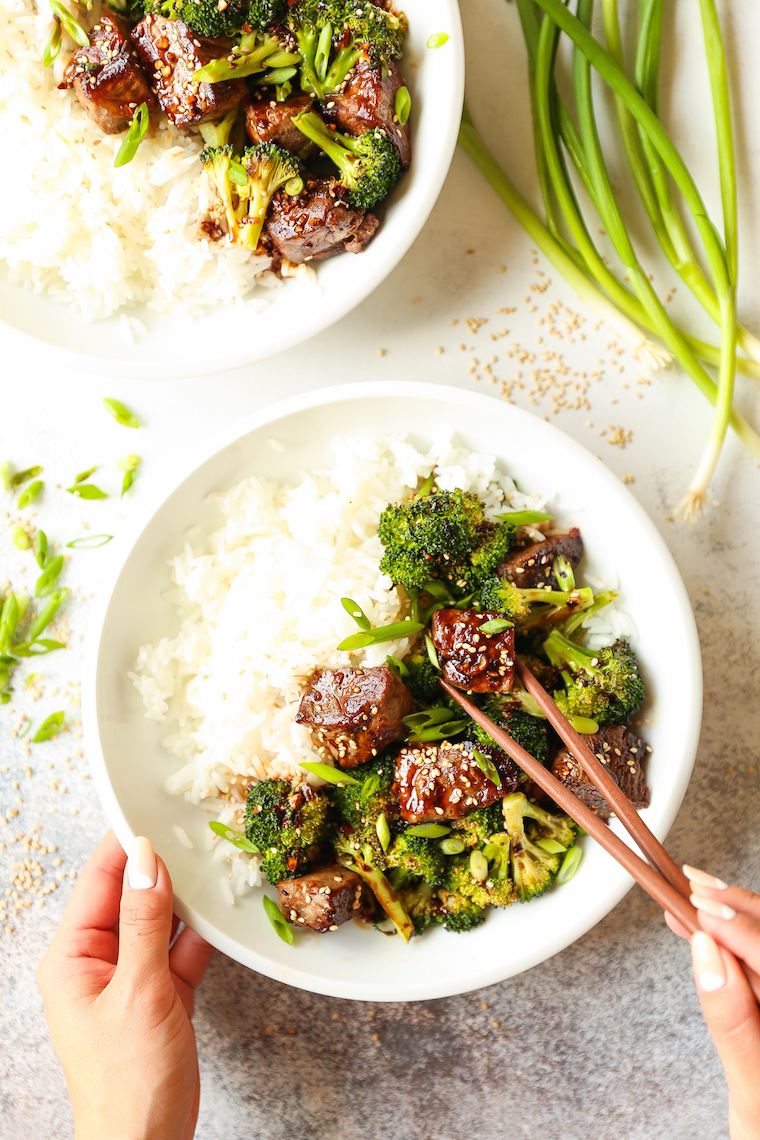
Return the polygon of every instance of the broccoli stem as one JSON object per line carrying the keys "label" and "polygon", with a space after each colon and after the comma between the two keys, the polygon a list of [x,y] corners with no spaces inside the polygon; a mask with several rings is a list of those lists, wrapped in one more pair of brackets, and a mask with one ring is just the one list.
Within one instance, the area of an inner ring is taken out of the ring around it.
{"label": "broccoli stem", "polygon": [[316,55],[319,38],[317,31],[300,28],[294,30],[301,63],[301,85],[303,90],[316,96],[320,102],[324,99],[324,85],[317,75],[316,64]]}
{"label": "broccoli stem", "polygon": [[193,74],[192,79],[195,84],[202,82],[215,83],[244,77],[261,72],[270,67],[281,68],[293,65],[299,62],[299,55],[282,51],[278,40],[274,37],[269,37],[257,47],[249,51],[244,49],[251,37],[247,36],[241,41],[241,45],[230,53],[235,57],[232,63],[227,55],[214,60]]}
{"label": "broccoli stem", "polygon": [[[526,616],[517,620],[517,629],[521,632],[562,622],[572,616],[590,609],[593,604],[594,598],[593,593],[590,588],[584,587],[574,592],[579,598],[570,605],[567,595],[561,595],[564,604],[556,605],[548,610]],[[549,596],[545,590],[540,601]]]}
{"label": "broccoli stem", "polygon": [[558,630],[553,630],[544,644],[544,651],[555,668],[563,669],[565,665],[571,665],[593,676],[599,671],[597,667],[598,658],[594,653],[571,641]]}
{"label": "broccoli stem", "polygon": [[563,622],[561,632],[568,636],[584,623],[590,617],[599,611],[615,599],[618,595],[613,591],[604,591],[596,596],[592,605],[587,608],[576,611],[570,618]]}
{"label": "broccoli stem", "polygon": [[316,113],[307,111],[300,114],[293,119],[294,124],[332,160],[341,172],[350,182],[354,182],[353,167],[356,160],[350,152],[353,148],[350,144],[359,141],[347,139],[343,136],[329,130],[321,119]]}
{"label": "broccoli stem", "polygon": [[355,862],[346,864],[348,868],[358,874],[370,887],[382,908],[394,924],[404,940],[408,943],[414,931],[414,926],[387,878],[382,872],[360,857],[355,856]]}
{"label": "broccoli stem", "polygon": [[341,87],[349,71],[356,65],[362,54],[361,49],[353,43],[339,51],[328,71],[324,83],[324,90],[326,94],[334,93]]}

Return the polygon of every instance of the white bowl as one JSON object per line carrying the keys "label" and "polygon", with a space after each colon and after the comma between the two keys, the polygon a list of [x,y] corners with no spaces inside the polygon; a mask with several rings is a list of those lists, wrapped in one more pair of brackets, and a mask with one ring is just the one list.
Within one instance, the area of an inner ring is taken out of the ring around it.
{"label": "white bowl", "polygon": [[[381,228],[372,243],[359,255],[345,254],[316,265],[318,287],[287,279],[284,288],[273,290],[260,288],[253,293],[267,304],[259,314],[238,305],[217,306],[190,323],[185,318],[151,312],[143,306],[122,311],[148,325],[148,333],[135,344],[126,344],[121,333],[119,315],[90,324],[72,308],[8,282],[0,266],[0,320],[7,336],[60,364],[60,350],[66,350],[68,367],[114,376],[169,378],[215,373],[260,361],[300,343],[329,327],[363,301],[391,272],[417,237],[440,193],[456,144],[464,91],[464,48],[457,0],[403,0],[411,28],[400,67],[412,97],[412,164],[389,200]],[[427,49],[430,34],[447,32],[449,40],[442,48]]]}
{"label": "white bowl", "polygon": [[[702,705],[700,650],[694,620],[683,582],[661,536],[637,502],[597,458],[547,423],[503,402],[459,389],[394,381],[325,389],[284,401],[237,423],[166,493],[116,554],[112,575],[101,590],[90,627],[83,690],[83,710],[89,757],[107,816],[125,848],[136,834],[148,834],[172,874],[178,915],[228,956],[279,981],[333,996],[380,1002],[438,998],[492,984],[540,963],[573,942],[607,914],[631,887],[632,879],[589,838],[583,839],[585,857],[573,881],[528,904],[490,912],[485,923],[464,936],[435,928],[409,943],[349,924],[329,936],[300,932],[292,948],[278,939],[263,910],[260,890],[230,906],[219,888],[219,864],[213,864],[203,842],[208,817],[204,809],[167,794],[163,783],[178,764],[159,744],[168,728],[145,719],[141,700],[127,677],[139,645],[176,633],[176,609],[162,598],[170,582],[167,560],[179,550],[190,525],[209,532],[219,526],[218,507],[205,499],[251,474],[296,481],[302,469],[325,463],[325,441],[337,433],[408,432],[423,444],[434,432],[453,427],[464,445],[496,455],[521,488],[552,495],[551,505],[561,522],[580,524],[586,547],[585,572],[617,571],[625,607],[638,626],[638,643],[650,694],[645,714],[652,721],[641,731],[654,748],[648,774],[653,799],[643,818],[663,840],[682,802],[696,754]],[[196,843],[191,851],[178,842],[174,828],[181,826]],[[281,453],[267,445],[273,436],[285,446]]]}

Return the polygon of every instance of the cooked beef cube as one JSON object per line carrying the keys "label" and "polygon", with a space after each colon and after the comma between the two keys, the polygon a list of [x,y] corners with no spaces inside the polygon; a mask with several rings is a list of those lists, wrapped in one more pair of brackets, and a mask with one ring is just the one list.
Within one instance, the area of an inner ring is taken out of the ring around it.
{"label": "cooked beef cube", "polygon": [[498,570],[499,575],[506,578],[518,587],[526,588],[547,585],[556,590],[560,587],[552,573],[553,559],[560,554],[575,569],[583,556],[584,548],[580,532],[577,528],[572,528],[567,534],[555,535],[538,542],[513,551],[501,565]]}
{"label": "cooked beef cube", "polygon": [[299,723],[307,725],[320,742],[344,768],[354,767],[369,760],[405,732],[402,720],[412,710],[412,697],[406,687],[389,668],[382,666],[363,669],[320,670],[310,678],[295,719]]}
{"label": "cooked beef cube", "polygon": [[[466,741],[460,744],[443,743],[403,747],[396,761],[394,791],[398,798],[403,819],[410,823],[459,819],[476,809],[490,804],[514,791],[518,783],[518,771],[513,761],[498,749]],[[472,755],[475,750],[490,759],[501,777],[501,784],[495,785],[482,770]]]}
{"label": "cooked beef cube", "polygon": [[336,864],[297,878],[283,880],[277,885],[279,905],[285,917],[293,924],[305,926],[320,933],[335,930],[352,917],[371,914],[374,908],[372,899],[359,875]]}
{"label": "cooked beef cube", "polygon": [[332,95],[323,109],[325,117],[336,123],[341,130],[350,135],[360,135],[377,127],[382,128],[397,148],[402,167],[408,170],[411,160],[411,155],[408,124],[402,125],[395,121],[395,101],[397,92],[405,83],[395,63],[390,61],[384,69],[364,60],[354,68],[341,95]]}
{"label": "cooked beef cube", "polygon": [[212,39],[197,35],[182,21],[150,13],[133,29],[132,36],[141,62],[154,86],[161,108],[176,126],[182,127],[220,118],[241,101],[247,89],[243,79],[214,83],[195,83],[192,78],[195,71],[230,52],[231,42],[228,38]]}
{"label": "cooked beef cube", "polygon": [[292,122],[293,117],[310,106],[312,102],[311,96],[301,94],[293,96],[282,102],[248,96],[244,100],[247,133],[254,144],[272,142],[293,153],[301,152],[310,142],[306,137]]}
{"label": "cooked beef cube", "polygon": [[295,264],[324,259],[344,252],[359,253],[370,242],[380,222],[375,215],[349,206],[341,200],[344,195],[341,186],[332,179],[310,179],[301,195],[291,196],[279,191],[272,200],[266,225],[267,232],[277,252]]}
{"label": "cooked beef cube", "polygon": [[[648,753],[648,746],[625,726],[601,726],[599,731],[586,737],[587,741],[599,760],[605,765],[611,777],[637,809],[648,807],[650,802],[650,791],[644,779],[642,763]],[[552,767],[553,774],[585,804],[603,819],[607,819],[613,812],[606,800],[591,782],[573,755],[566,747],[561,747],[557,754]]]}
{"label": "cooked beef cube", "polygon": [[508,627],[497,633],[480,633],[480,627],[490,621],[504,618],[503,614],[486,611],[443,609],[433,613],[432,636],[444,677],[450,684],[470,692],[506,692],[512,688],[514,670],[514,627]]}
{"label": "cooked beef cube", "polygon": [[64,85],[73,88],[80,102],[88,114],[106,134],[117,134],[127,129],[137,108],[145,101],[151,111],[158,106],[145,73],[139,63],[129,33],[129,23],[122,17],[106,11],[89,33],[90,46],[77,48],[64,70]]}

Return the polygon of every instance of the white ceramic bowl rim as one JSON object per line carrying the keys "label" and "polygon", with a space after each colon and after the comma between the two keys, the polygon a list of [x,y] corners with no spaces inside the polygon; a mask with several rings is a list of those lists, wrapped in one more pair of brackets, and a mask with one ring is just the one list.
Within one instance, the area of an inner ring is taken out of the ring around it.
{"label": "white ceramic bowl rim", "polygon": [[[286,399],[234,423],[210,442],[178,478],[168,479],[164,488],[157,491],[150,506],[114,546],[111,561],[96,599],[87,635],[82,686],[82,707],[88,756],[104,810],[123,847],[127,850],[134,837],[111,784],[101,739],[98,705],[99,672],[102,667],[102,636],[112,599],[133,547],[170,494],[208,460],[254,430],[295,413],[327,405],[374,398],[392,401],[410,398],[432,400],[455,409],[464,407],[487,417],[500,416],[545,436],[547,448],[561,439],[565,456],[587,466],[593,458],[581,445],[526,412],[477,393],[423,383],[398,381],[365,383],[326,388]],[[279,981],[331,996],[370,1001],[420,1000],[448,996],[495,983],[535,965],[570,945],[600,921],[625,895],[634,882],[617,864],[610,864],[609,887],[602,897],[583,902],[582,911],[556,933],[550,948],[523,947],[508,969],[497,961],[481,966],[466,978],[435,978],[411,991],[406,987],[390,987],[371,978],[359,983],[309,973],[308,963],[298,962],[290,967],[240,944],[206,920],[175,894],[175,912],[212,944],[236,960]],[[659,553],[659,569],[668,576],[676,618],[682,627],[685,645],[683,699],[678,713],[682,744],[682,760],[666,806],[652,830],[664,841],[685,794],[697,749],[701,719],[702,695],[701,657],[696,626],[686,590],[671,555],[652,520],[615,477],[600,461],[593,478],[627,499],[628,511]],[[628,842],[626,834],[614,820],[612,826]]]}

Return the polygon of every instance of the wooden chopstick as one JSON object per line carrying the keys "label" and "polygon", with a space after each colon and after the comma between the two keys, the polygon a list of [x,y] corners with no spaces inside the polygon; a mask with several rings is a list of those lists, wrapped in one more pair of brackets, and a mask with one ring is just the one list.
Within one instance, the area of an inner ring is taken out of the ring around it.
{"label": "wooden chopstick", "polygon": [[700,929],[696,911],[689,901],[658,872],[635,853],[601,820],[550,772],[460,692],[441,678],[439,683],[457,702],[526,773],[539,786],[581,827],[599,843],[639,884],[656,902],[680,921],[691,935]]}
{"label": "wooden chopstick", "polygon": [[689,881],[642,819],[635,808],[615,782],[583,737],[569,722],[527,665],[518,658],[515,664],[521,680],[525,688],[535,700],[591,781],[602,794],[616,815],[649,861],[672,886],[688,899],[691,893]]}

